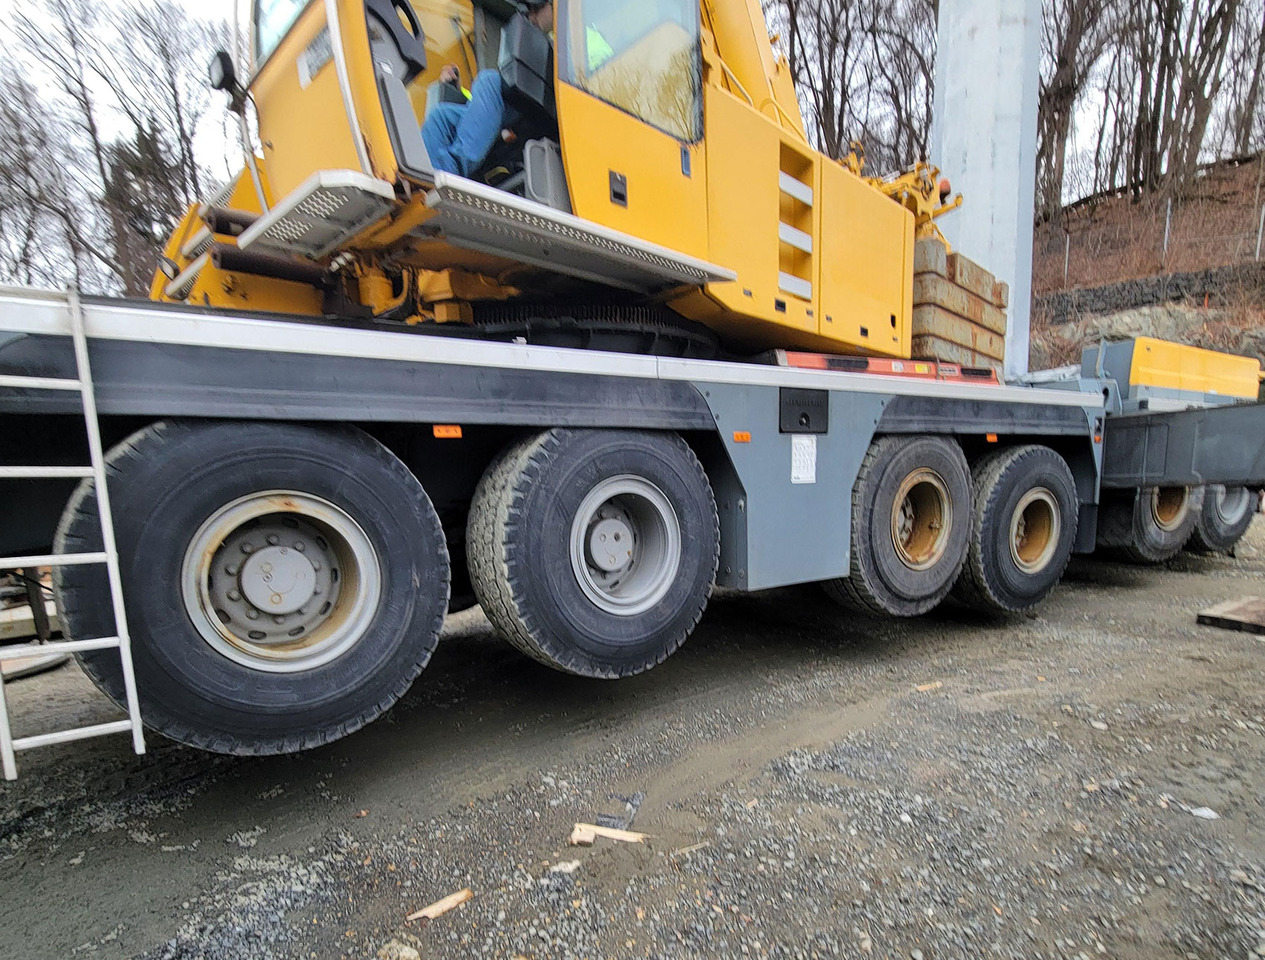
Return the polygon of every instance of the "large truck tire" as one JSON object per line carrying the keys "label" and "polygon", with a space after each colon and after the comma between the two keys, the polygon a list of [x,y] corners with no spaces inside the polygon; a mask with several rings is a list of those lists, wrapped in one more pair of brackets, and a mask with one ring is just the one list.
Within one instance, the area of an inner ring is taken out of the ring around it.
{"label": "large truck tire", "polygon": [[1137,564],[1158,564],[1173,558],[1186,546],[1198,522],[1203,495],[1203,487],[1143,487],[1137,490],[1114,492],[1104,496],[1099,511],[1097,545],[1120,559]]}
{"label": "large truck tire", "polygon": [[864,459],[852,495],[851,575],[824,583],[827,594],[847,607],[868,614],[908,617],[923,614],[941,603],[956,581],[966,559],[971,519],[971,480],[967,461],[956,441],[932,436],[885,436],[874,441]]}
{"label": "large truck tire", "polygon": [[[378,442],[357,429],[261,423],[194,423],[171,421],[147,426],[109,452],[107,467],[142,721],[178,742],[219,753],[250,755],[290,753],[328,743],[359,729],[392,706],[425,667],[436,645],[449,599],[449,559],[440,520],[424,490],[406,467]],[[107,636],[115,632],[108,582],[103,566],[59,568],[54,584],[63,624],[72,638]],[[67,506],[56,534],[57,552],[99,551],[101,542],[93,484],[86,480]],[[124,703],[124,685],[117,650],[81,654],[84,670],[115,702]]]}
{"label": "large truck tire", "polygon": [[635,431],[553,429],[510,446],[489,468],[478,487],[469,516],[467,546],[471,577],[483,609],[497,630],[523,653],[554,668],[580,676],[609,679],[630,676],[652,668],[676,651],[697,625],[709,599],[719,559],[719,524],[714,496],[704,470],[688,445],[676,434]]}
{"label": "large truck tire", "polygon": [[1047,446],[1028,445],[998,451],[979,460],[973,467],[973,512],[967,561],[953,591],[955,597],[970,606],[1005,613],[1023,612],[1039,604],[1056,587],[1072,555],[1078,524],[1078,498],[1073,474],[1063,457]]}
{"label": "large truck tire", "polygon": [[1206,488],[1205,495],[1200,515],[1187,546],[1192,551],[1211,554],[1229,554],[1248,530],[1259,507],[1259,493],[1241,486],[1210,485]]}

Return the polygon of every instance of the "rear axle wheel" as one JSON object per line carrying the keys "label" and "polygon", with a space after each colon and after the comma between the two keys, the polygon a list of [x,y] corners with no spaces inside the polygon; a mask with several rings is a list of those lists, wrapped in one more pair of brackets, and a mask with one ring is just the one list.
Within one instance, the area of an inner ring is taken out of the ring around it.
{"label": "rear axle wheel", "polygon": [[865,613],[913,617],[932,609],[946,596],[957,577],[965,558],[970,512],[970,476],[965,457],[956,442],[938,437],[887,436],[875,440],[865,458],[853,490],[851,568],[849,577],[824,583],[827,594],[847,606]]}
{"label": "rear axle wheel", "polygon": [[954,596],[971,606],[1006,613],[1028,610],[1044,599],[1057,584],[1070,560],[1078,524],[1078,501],[1074,478],[1065,460],[1056,451],[1044,446],[1033,445],[1001,450],[980,459],[972,469],[973,503],[968,559],[954,588]]}

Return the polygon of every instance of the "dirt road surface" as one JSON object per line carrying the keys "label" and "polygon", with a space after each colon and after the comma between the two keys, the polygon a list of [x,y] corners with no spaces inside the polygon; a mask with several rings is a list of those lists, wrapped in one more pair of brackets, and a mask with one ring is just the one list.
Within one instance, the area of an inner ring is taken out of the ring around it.
{"label": "dirt road surface", "polygon": [[[716,598],[693,640],[650,675],[614,684],[568,678],[529,661],[498,641],[477,611],[453,617],[430,669],[391,715],[350,739],[298,758],[235,760],[204,755],[152,738],[149,756],[132,758],[126,738],[71,745],[21,756],[22,780],[0,787],[0,953],[4,958],[377,958],[588,958],[786,957],[1243,959],[1265,955],[1265,644],[1252,636],[1195,625],[1200,608],[1245,595],[1265,595],[1265,519],[1233,558],[1184,557],[1155,570],[1080,559],[1036,617],[996,622],[956,607],[907,624],[848,618],[815,588]],[[74,666],[10,686],[18,731],[112,717]],[[607,814],[628,818],[648,842],[567,846],[573,824]],[[408,913],[466,887],[472,901],[432,922],[406,923]]]}

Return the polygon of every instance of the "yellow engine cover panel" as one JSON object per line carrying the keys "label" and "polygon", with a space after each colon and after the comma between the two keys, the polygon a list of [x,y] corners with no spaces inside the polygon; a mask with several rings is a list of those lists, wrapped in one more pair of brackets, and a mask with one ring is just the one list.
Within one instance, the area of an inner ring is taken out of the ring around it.
{"label": "yellow engine cover panel", "polygon": [[[736,271],[737,282],[709,285],[707,293],[736,318],[707,320],[732,337],[755,343],[773,344],[780,330],[788,328],[815,338],[818,327],[813,301],[798,298],[780,290],[779,275],[782,265],[782,244],[779,236],[783,202],[779,182],[782,160],[783,133],[777,122],[727,92],[709,85],[705,91],[708,150],[708,219],[711,261]],[[803,344],[803,339],[775,345]]]}
{"label": "yellow engine cover panel", "polygon": [[820,296],[820,334],[866,353],[902,358],[911,356],[913,250],[914,246],[914,215],[871,187],[837,163],[819,163],[818,193],[819,229],[818,269]]}
{"label": "yellow engine cover panel", "polygon": [[1261,367],[1259,360],[1198,348],[1152,338],[1135,338],[1130,378],[1131,385],[1161,388],[1255,400],[1259,395]]}

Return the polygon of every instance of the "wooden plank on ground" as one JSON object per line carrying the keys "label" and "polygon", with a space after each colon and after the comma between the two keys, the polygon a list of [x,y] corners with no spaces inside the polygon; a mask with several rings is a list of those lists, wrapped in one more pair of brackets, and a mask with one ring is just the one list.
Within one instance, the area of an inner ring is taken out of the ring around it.
{"label": "wooden plank on ground", "polygon": [[[0,641],[7,643],[36,636],[35,620],[29,605],[21,604],[0,611]],[[50,623],[50,628],[54,631],[60,630],[60,624],[57,619],[55,604],[51,600],[46,602],[46,608]]]}
{"label": "wooden plank on ground", "polygon": [[1265,635],[1265,599],[1254,597],[1245,597],[1217,605],[1199,613],[1197,619],[1198,624],[1213,626],[1261,635]]}

